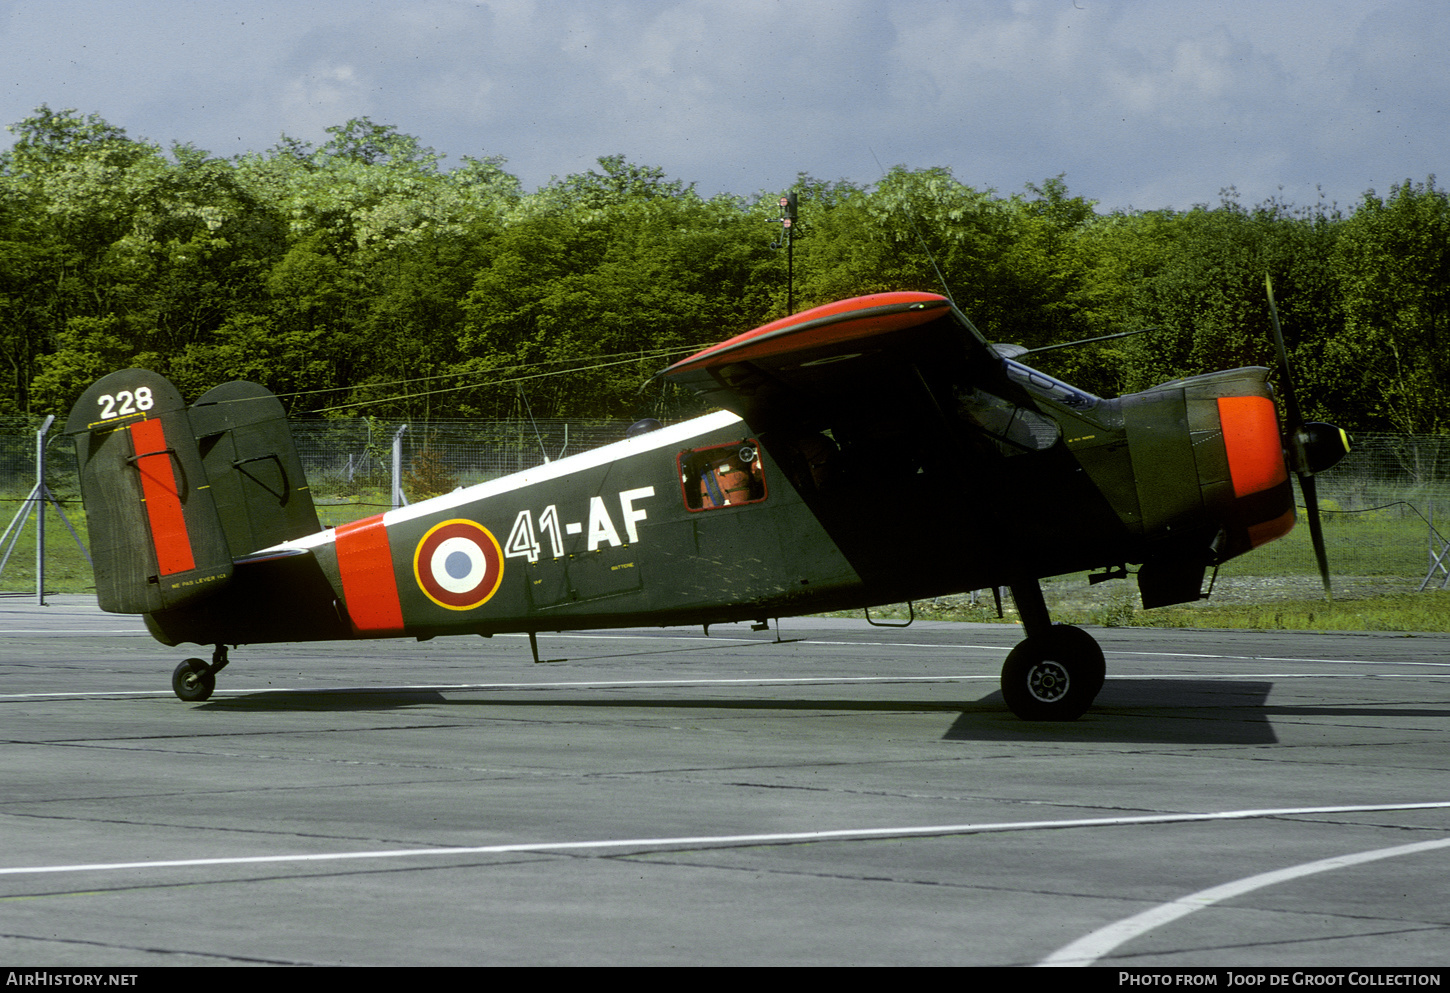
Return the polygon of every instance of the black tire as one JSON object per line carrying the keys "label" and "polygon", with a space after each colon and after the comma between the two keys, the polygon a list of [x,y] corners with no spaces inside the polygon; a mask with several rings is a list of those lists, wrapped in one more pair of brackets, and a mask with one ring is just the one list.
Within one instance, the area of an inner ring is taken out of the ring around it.
{"label": "black tire", "polygon": [[1001,689],[1004,701],[1012,712],[1022,720],[1043,721],[1070,721],[1078,719],[1090,706],[1102,687],[1105,677],[1105,663],[1102,651],[1093,638],[1080,628],[1057,624],[1046,637],[1030,638],[1018,644],[1007,657],[1002,670]]}
{"label": "black tire", "polygon": [[174,671],[172,678],[172,687],[178,698],[185,702],[201,702],[207,700],[215,689],[215,675],[208,671],[208,666],[203,660],[194,658],[180,663]]}
{"label": "black tire", "polygon": [[1053,637],[1059,641],[1060,651],[1077,656],[1084,676],[1088,679],[1091,690],[1090,703],[1098,694],[1104,685],[1106,672],[1105,658],[1100,646],[1090,634],[1081,628],[1064,624],[1055,624],[1052,631]]}

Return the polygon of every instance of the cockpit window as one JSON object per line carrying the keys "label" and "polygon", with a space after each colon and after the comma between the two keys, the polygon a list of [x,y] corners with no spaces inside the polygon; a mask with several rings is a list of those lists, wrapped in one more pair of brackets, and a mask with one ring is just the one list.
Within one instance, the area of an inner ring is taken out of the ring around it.
{"label": "cockpit window", "polygon": [[751,438],[731,444],[681,452],[677,460],[685,506],[692,511],[702,511],[763,501],[767,496],[764,472],[759,453],[758,443]]}
{"label": "cockpit window", "polygon": [[1019,406],[999,397],[973,388],[970,393],[960,392],[957,397],[959,415],[978,426],[996,441],[999,452],[1009,456],[1024,452],[1047,451],[1060,439],[1060,427],[1054,419],[1034,409]]}

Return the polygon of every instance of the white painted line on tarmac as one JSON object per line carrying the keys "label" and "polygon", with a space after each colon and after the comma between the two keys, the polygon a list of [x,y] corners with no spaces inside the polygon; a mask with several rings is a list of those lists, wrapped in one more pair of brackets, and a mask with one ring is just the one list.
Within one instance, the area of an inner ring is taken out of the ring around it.
{"label": "white painted line on tarmac", "polygon": [[[730,642],[768,646],[779,644],[796,644],[829,647],[891,648],[898,649],[918,648],[951,651],[968,650],[1002,653],[1005,646],[945,642],[941,643],[920,643],[897,641],[826,640],[808,637],[787,639],[780,642],[766,638],[664,634],[650,635],[558,633],[547,635],[552,638],[631,640],[657,641],[664,640]],[[1425,666],[1450,668],[1450,658],[1443,662],[1328,658],[1316,657],[1290,657],[1161,651],[1146,652],[1105,649],[1104,654],[1109,657],[1274,663],[1299,663],[1333,665],[1404,666]],[[499,637],[527,637],[523,635],[502,635]]]}
{"label": "white painted line on tarmac", "polygon": [[[32,866],[0,867],[0,876],[98,872],[132,870],[422,857],[447,857],[534,852],[560,852],[617,848],[665,850],[700,847],[732,847],[891,838],[932,837],[972,834],[1251,819],[1277,817],[1404,810],[1450,808],[1450,801],[1269,809],[1054,820],[882,828],[866,828],[762,834],[711,835],[555,842],[535,842],[478,846],[342,852]],[[1450,845],[1449,839],[1425,845]]]}
{"label": "white painted line on tarmac", "polygon": [[[902,641],[829,640],[811,637],[789,638],[782,641],[764,637],[737,637],[724,635],[648,634],[629,634],[561,632],[546,634],[551,638],[632,640],[656,641],[665,640],[712,642],[734,642],[767,646],[779,644],[797,644],[832,647],[895,648],[913,648],[1002,652],[1005,646],[949,642],[921,643]],[[1112,649],[1103,649],[1106,656],[1193,660],[1304,663],[1347,665],[1413,665],[1450,667],[1450,658],[1443,662],[1405,662],[1368,659],[1276,656],[1170,651],[1163,650],[1147,652]],[[498,637],[527,637],[522,634],[498,635]]]}
{"label": "white painted line on tarmac", "polygon": [[[538,682],[519,681],[511,682],[334,687],[275,687],[217,690],[210,699],[285,693],[308,695],[348,693],[372,693],[377,694],[430,691],[519,690],[677,686],[744,685],[796,685],[862,683],[950,682],[999,681],[995,674],[944,676],[871,676],[692,678],[642,680],[593,680]],[[17,694],[0,694],[0,701],[51,698],[172,697],[172,691],[151,690],[147,691],[64,691]]]}
{"label": "white painted line on tarmac", "polygon": [[1450,839],[1440,839],[1367,851],[1324,859],[1259,874],[1187,895],[1099,929],[1058,950],[1037,964],[1041,966],[1088,966],[1127,942],[1161,926],[1218,903],[1256,890],[1310,875],[1395,857],[1450,847]]}
{"label": "white painted line on tarmac", "polygon": [[[675,641],[768,646],[790,644],[852,648],[925,649],[945,651],[984,651],[1001,654],[1005,646],[944,642],[921,643],[897,641],[829,640],[807,637],[778,639],[769,637],[745,637],[723,634],[712,635],[675,633],[643,634],[571,631],[567,632],[541,632],[540,637],[568,640]],[[1146,652],[1104,649],[1107,657],[1274,663],[1298,663],[1332,665],[1411,666],[1450,668],[1450,659],[1439,663],[1431,661],[1395,661],[1364,659],[1342,659],[1315,657],[1289,657],[1160,651]],[[149,633],[143,628],[80,630],[35,629],[0,631],[0,637],[15,635],[55,635],[68,636],[121,635],[149,637]],[[527,638],[526,633],[506,632],[494,636],[502,639]]]}
{"label": "white painted line on tarmac", "polygon": [[97,636],[107,636],[118,635],[150,638],[149,632],[144,629],[124,628],[126,629],[77,629],[71,630],[41,629],[11,629],[0,631],[0,637],[5,637],[25,635],[38,635],[68,637]]}
{"label": "white painted line on tarmac", "polygon": [[1186,659],[1217,661],[1277,662],[1344,665],[1368,665],[1375,666],[1392,665],[1429,666],[1450,667],[1450,660],[1442,662],[1418,662],[1387,660],[1349,659],[1335,659],[1315,657],[1287,657],[1174,652],[1142,652],[1107,650],[1104,655],[1128,657]]}
{"label": "white painted line on tarmac", "polygon": [[[526,681],[475,683],[236,688],[214,691],[211,700],[273,694],[314,695],[348,693],[373,693],[377,694],[432,691],[541,690],[561,689],[693,686],[800,685],[1000,682],[998,673],[949,675],[906,676],[742,677],[532,682]],[[1239,673],[1226,674],[1167,673],[1107,675],[1107,681],[1221,681],[1372,678],[1379,679],[1450,679],[1450,673],[1378,673],[1370,675],[1333,672],[1314,673],[1294,672]],[[0,694],[0,702],[46,699],[170,698],[175,694],[171,690],[156,689],[141,691],[60,691]]]}
{"label": "white painted line on tarmac", "polygon": [[[716,642],[730,642],[774,644],[774,639],[759,638],[735,637],[724,635],[650,634],[620,634],[600,632],[553,632],[541,631],[536,634],[538,638],[585,640],[630,640],[653,641],[670,640]],[[514,638],[525,639],[529,635],[519,632],[504,632],[492,636],[505,639]]]}
{"label": "white painted line on tarmac", "polygon": [[[1429,680],[1450,678],[1450,673],[1426,673],[1422,672],[1396,673],[1291,672],[1237,672],[1233,673],[1142,673],[1107,675],[1106,680],[1140,681],[1145,680],[1178,680],[1197,681],[1201,680],[1244,681],[1258,679],[1279,679],[1283,680],[1304,679],[1402,679]],[[1410,663],[1385,663],[1390,664],[1414,664]]]}
{"label": "white painted line on tarmac", "polygon": [[[613,640],[714,642],[730,642],[768,646],[795,644],[832,647],[891,648],[919,648],[955,651],[963,649],[986,650],[1000,653],[1007,648],[1002,645],[974,645],[948,642],[938,643],[917,643],[897,641],[886,642],[853,640],[849,641],[833,641],[804,637],[789,637],[778,641],[770,637],[738,637],[723,635],[694,635],[672,634],[638,635],[561,633],[539,632],[539,638],[571,638],[581,640]],[[494,637],[528,637],[522,634],[502,634]]]}

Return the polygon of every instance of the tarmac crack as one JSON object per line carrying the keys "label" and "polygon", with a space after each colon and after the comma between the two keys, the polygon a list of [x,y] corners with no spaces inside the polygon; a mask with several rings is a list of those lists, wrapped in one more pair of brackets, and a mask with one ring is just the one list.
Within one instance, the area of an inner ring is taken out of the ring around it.
{"label": "tarmac crack", "polygon": [[[192,957],[236,963],[288,966],[313,966],[323,964],[304,960],[269,958],[182,949],[173,949],[140,945],[113,943],[85,939],[22,934],[11,932],[0,932],[0,940],[34,942],[44,945],[80,946],[90,948],[135,952],[170,957]],[[124,967],[117,967],[116,971],[124,971]],[[174,965],[179,963],[154,963]]]}

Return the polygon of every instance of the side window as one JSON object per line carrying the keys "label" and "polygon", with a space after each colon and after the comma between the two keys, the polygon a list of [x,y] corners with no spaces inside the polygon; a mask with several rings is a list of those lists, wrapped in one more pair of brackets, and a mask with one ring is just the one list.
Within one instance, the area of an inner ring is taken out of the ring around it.
{"label": "side window", "polygon": [[758,502],[766,499],[766,485],[757,443],[750,438],[732,444],[681,452],[677,460],[685,506],[693,512]]}
{"label": "side window", "polygon": [[1053,447],[1061,436],[1060,426],[1054,419],[1034,409],[1022,407],[973,387],[970,394],[960,390],[957,396],[959,416],[978,426],[991,437],[1001,454],[1009,456],[1024,452],[1045,451]]}

